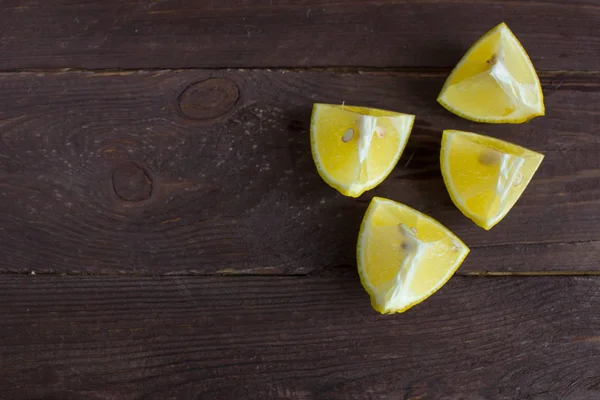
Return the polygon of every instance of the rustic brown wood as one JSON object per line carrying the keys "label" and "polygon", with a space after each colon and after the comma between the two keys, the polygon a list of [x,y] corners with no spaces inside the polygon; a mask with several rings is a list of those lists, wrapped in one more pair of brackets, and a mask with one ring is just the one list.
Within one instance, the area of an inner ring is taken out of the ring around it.
{"label": "rustic brown wood", "polygon": [[115,194],[121,199],[127,201],[140,201],[148,198],[152,192],[152,184],[151,180],[145,171],[135,163],[129,162],[116,167],[112,177]]}
{"label": "rustic brown wood", "polygon": [[540,274],[545,273],[552,274],[556,273],[565,274],[598,274],[600,259],[600,241],[548,243],[529,243],[476,247],[472,248],[472,252],[458,271],[459,275],[496,273],[509,274]]}
{"label": "rustic brown wood", "polygon": [[[600,399],[599,327],[600,277],[508,277],[467,275],[542,275],[600,274],[600,111],[600,4],[595,0],[372,0],[130,0],[0,0],[0,399],[20,400],[315,399]],[[430,299],[401,315],[381,316],[371,309],[354,267],[355,240],[362,215],[374,194],[402,201],[440,220],[462,238],[473,250],[454,278]],[[548,116],[517,126],[475,124],[453,116],[434,102],[446,75],[474,40],[501,21],[508,22],[541,72]],[[411,140],[395,171],[381,186],[356,200],[341,196],[321,181],[311,159],[307,129],[313,102],[365,105],[417,114]],[[444,187],[438,164],[441,131],[450,127],[496,136],[541,151],[547,157],[530,186],[509,216],[489,233],[477,228],[453,206]]]}
{"label": "rustic brown wood", "polygon": [[600,396],[599,329],[600,281],[596,278],[479,278],[455,277],[433,297],[404,314],[383,317],[373,311],[353,269],[332,277],[168,277],[140,278],[5,276],[0,277],[0,340],[0,398],[16,400],[45,399],[262,399],[412,399],[590,399]]}
{"label": "rustic brown wood", "polygon": [[205,120],[222,116],[233,109],[239,99],[239,90],[236,84],[231,80],[220,78],[213,78],[192,85],[183,92],[179,99],[179,106],[181,111],[184,116],[192,119]]}
{"label": "rustic brown wood", "polygon": [[159,1],[133,0],[128,1],[98,0],[79,2],[68,0],[3,0],[0,15],[0,70],[31,68],[150,68],[315,67],[348,66],[371,67],[451,67],[478,37],[502,21],[507,22],[528,50],[536,66],[542,69],[597,70],[600,62],[600,8],[597,1],[520,1],[448,0],[426,1],[416,0],[338,1],[320,0],[200,1],[167,0]]}
{"label": "rustic brown wood", "polygon": [[[331,265],[354,264],[355,242],[360,220],[371,196],[378,195],[401,201],[439,219],[474,249],[461,271],[548,271],[600,270],[596,249],[600,242],[600,157],[600,118],[596,106],[600,100],[600,82],[598,74],[542,74],[548,115],[519,126],[474,124],[451,115],[434,101],[444,79],[444,74],[400,73],[354,73],[267,71],[162,71],[99,73],[1,73],[0,146],[0,271],[77,273],[202,274],[216,273],[303,274]],[[410,142],[394,173],[379,187],[356,201],[340,195],[321,181],[311,159],[308,130],[311,106],[315,101],[376,106],[418,115]],[[488,233],[476,227],[453,206],[444,187],[438,165],[440,133],[445,128],[465,129],[493,135],[545,152],[546,158],[531,185],[506,219]]]}

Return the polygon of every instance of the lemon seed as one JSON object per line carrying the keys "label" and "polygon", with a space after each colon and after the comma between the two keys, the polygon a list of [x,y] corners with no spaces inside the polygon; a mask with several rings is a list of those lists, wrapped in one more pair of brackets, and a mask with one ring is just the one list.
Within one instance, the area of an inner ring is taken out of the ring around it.
{"label": "lemon seed", "polygon": [[354,131],[352,128],[348,128],[342,137],[342,141],[345,143],[349,142],[354,136]]}
{"label": "lemon seed", "polygon": [[489,166],[498,164],[500,161],[501,156],[499,155],[501,154],[496,151],[492,150],[488,150],[481,153],[479,157],[479,162],[483,165],[489,165]]}

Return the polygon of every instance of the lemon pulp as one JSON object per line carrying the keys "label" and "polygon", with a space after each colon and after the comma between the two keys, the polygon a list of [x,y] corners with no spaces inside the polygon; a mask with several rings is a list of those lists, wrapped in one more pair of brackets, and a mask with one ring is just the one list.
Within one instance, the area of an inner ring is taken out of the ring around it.
{"label": "lemon pulp", "polygon": [[374,197],[364,217],[359,235],[357,250],[358,268],[362,284],[370,296],[373,308],[381,313],[391,313],[402,312],[423,301],[443,286],[458,268],[469,252],[468,247],[450,231],[434,219],[407,206],[387,199]]}
{"label": "lemon pulp", "polygon": [[520,123],[545,114],[542,89],[535,69],[525,50],[506,24],[502,23],[481,37],[469,50],[456,66],[448,78],[438,98],[438,102],[448,110],[464,118],[480,122],[497,123]]}
{"label": "lemon pulp", "polygon": [[542,154],[527,149],[501,140],[473,133],[453,130],[446,130],[443,134],[440,160],[442,172],[447,189],[454,203],[462,212],[479,226],[488,230],[500,221],[510,210],[522,194],[544,158]]}
{"label": "lemon pulp", "polygon": [[311,147],[314,161],[321,176],[328,184],[347,196],[356,197],[381,183],[393,169],[400,157],[410,134],[415,116],[400,113],[370,108],[351,106],[324,104],[314,104],[311,122]]}

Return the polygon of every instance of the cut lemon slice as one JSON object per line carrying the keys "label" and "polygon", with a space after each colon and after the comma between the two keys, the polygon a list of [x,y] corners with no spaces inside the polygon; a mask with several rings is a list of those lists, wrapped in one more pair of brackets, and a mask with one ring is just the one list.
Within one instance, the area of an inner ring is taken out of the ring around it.
{"label": "cut lemon slice", "polygon": [[381,313],[391,313],[402,312],[421,302],[430,296],[446,283],[458,268],[469,252],[468,247],[450,231],[434,219],[402,204],[387,199],[374,197],[364,217],[358,238],[357,253],[358,269],[363,286],[370,296],[373,308]]}
{"label": "cut lemon slice", "polygon": [[544,158],[542,154],[527,149],[501,140],[469,132],[446,130],[443,134],[440,160],[442,173],[446,186],[452,200],[462,213],[475,222],[479,226],[488,230],[504,218],[520,197]]}
{"label": "cut lemon slice", "polygon": [[542,89],[534,67],[525,50],[506,24],[502,23],[481,37],[466,53],[449,76],[438,98],[440,104],[453,113],[464,118],[480,122],[495,123],[520,123],[545,114]]}
{"label": "cut lemon slice", "polygon": [[325,182],[346,196],[357,197],[367,190],[374,188],[386,178],[398,162],[410,134],[415,116],[400,113],[369,108],[339,105],[315,104],[312,112],[311,131],[311,145],[313,157],[319,173]]}

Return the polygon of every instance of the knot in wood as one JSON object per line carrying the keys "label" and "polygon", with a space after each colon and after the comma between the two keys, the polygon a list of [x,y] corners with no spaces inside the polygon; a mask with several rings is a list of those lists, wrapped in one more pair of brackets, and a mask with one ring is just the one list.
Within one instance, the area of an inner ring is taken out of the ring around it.
{"label": "knot in wood", "polygon": [[234,107],[238,100],[239,96],[239,89],[235,82],[228,79],[220,78],[214,78],[193,84],[187,88],[179,97],[179,106],[182,114],[191,119],[202,120],[215,118],[224,115]]}
{"label": "knot in wood", "polygon": [[152,194],[152,181],[146,172],[140,167],[133,162],[129,162],[118,166],[114,171],[112,177],[114,191],[122,200],[136,202],[146,199]]}

